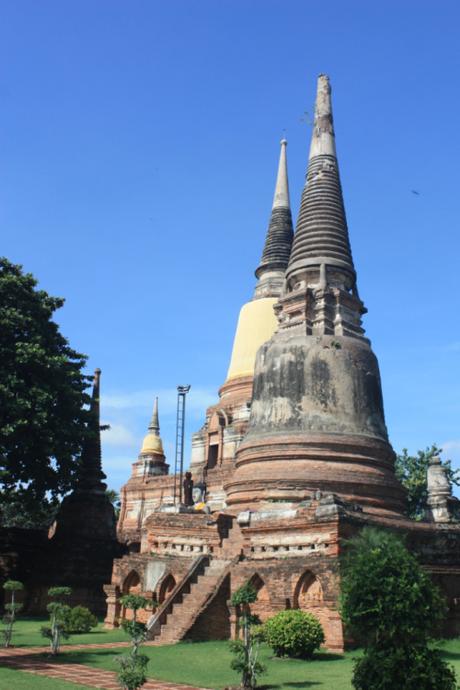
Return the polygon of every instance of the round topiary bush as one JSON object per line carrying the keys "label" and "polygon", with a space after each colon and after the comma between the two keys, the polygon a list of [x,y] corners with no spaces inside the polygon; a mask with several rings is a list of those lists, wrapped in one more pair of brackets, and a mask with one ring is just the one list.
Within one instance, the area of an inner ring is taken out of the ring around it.
{"label": "round topiary bush", "polygon": [[324,633],[321,625],[314,615],[300,610],[295,609],[283,611],[266,621],[263,627],[264,638],[271,647],[277,656],[285,656],[308,659],[312,657],[313,653],[324,641]]}
{"label": "round topiary bush", "polygon": [[77,606],[69,609],[65,616],[65,631],[69,634],[75,634],[88,633],[93,628],[97,627],[98,621],[88,608],[81,606]]}

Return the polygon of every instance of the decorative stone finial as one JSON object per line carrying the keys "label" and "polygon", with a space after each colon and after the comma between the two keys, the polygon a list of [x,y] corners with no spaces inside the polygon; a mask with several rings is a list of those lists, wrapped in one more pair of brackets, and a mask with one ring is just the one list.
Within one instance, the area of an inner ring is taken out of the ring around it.
{"label": "decorative stone finial", "polygon": [[444,523],[455,521],[458,510],[458,500],[452,497],[452,486],[448,475],[448,471],[447,467],[438,456],[434,456],[430,460],[427,472],[427,483],[428,497],[427,501],[428,511],[428,518],[435,522]]}
{"label": "decorative stone finial", "polygon": [[314,121],[309,158],[319,155],[325,155],[336,156],[335,139],[333,124],[331,97],[331,89],[328,75],[321,74],[318,78]]}
{"label": "decorative stone finial", "polygon": [[290,203],[286,154],[287,140],[283,138],[280,143],[281,149],[278,168],[277,178],[276,182],[272,208],[286,208],[290,209]]}

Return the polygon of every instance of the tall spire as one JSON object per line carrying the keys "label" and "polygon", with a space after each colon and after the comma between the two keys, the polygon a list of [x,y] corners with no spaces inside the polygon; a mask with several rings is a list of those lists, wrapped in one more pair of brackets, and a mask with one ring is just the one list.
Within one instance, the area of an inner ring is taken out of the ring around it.
{"label": "tall spire", "polygon": [[336,153],[331,100],[331,90],[328,76],[321,74],[318,78],[314,125],[312,135],[306,183],[302,197],[298,220],[286,276],[288,280],[296,274],[304,273],[314,267],[318,269],[323,264],[332,268],[332,272],[342,274],[339,280],[346,289],[354,288],[356,279],[349,239]]}
{"label": "tall spire", "polygon": [[157,436],[161,435],[160,434],[159,417],[158,412],[158,396],[155,399],[152,417],[148,429],[148,431],[155,434]]}
{"label": "tall spire", "polygon": [[104,492],[107,487],[103,481],[107,477],[102,470],[100,427],[100,384],[101,370],[97,368],[94,373],[93,387],[91,403],[89,412],[88,431],[88,436],[84,443],[81,457],[77,489],[81,490],[95,492]]}
{"label": "tall spire", "polygon": [[270,220],[260,264],[255,272],[257,282],[252,300],[248,302],[241,308],[234,340],[230,365],[226,380],[246,378],[253,376],[256,353],[260,346],[273,335],[277,327],[277,321],[274,310],[274,306],[282,293],[285,271],[288,264],[293,235],[293,230],[289,196],[286,153],[287,142],[284,138],[280,143],[281,148],[275,189]]}
{"label": "tall spire", "polygon": [[284,272],[288,264],[293,235],[293,229],[290,205],[286,151],[287,143],[286,139],[282,139],[280,143],[281,147],[276,184],[270,220],[260,264],[256,270],[256,277],[260,280],[265,273],[276,271]]}
{"label": "tall spire", "polygon": [[357,293],[336,157],[328,77],[321,75],[318,81],[315,118],[306,183],[283,291],[275,306],[279,325],[272,337],[259,348],[255,360],[252,401],[248,426],[235,454],[235,471],[224,484],[227,506],[232,513],[242,510],[273,510],[273,501],[302,502],[317,490],[329,495],[325,502],[329,507],[335,493],[342,500],[361,505],[365,511],[400,517],[404,507],[404,492],[393,471],[394,453],[389,443],[385,423],[378,363],[360,323],[365,309]]}
{"label": "tall spire", "polygon": [[273,201],[273,209],[281,207],[290,208],[290,203],[288,179],[287,166],[287,158],[286,153],[287,145],[287,141],[284,137],[280,142],[281,147],[276,184]]}

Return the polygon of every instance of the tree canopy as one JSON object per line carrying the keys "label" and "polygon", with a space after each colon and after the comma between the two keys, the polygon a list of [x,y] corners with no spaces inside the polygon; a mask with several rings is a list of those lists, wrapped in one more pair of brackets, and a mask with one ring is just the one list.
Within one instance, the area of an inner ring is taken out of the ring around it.
{"label": "tree canopy", "polygon": [[[428,494],[427,489],[427,471],[431,458],[441,455],[442,451],[435,443],[423,450],[419,450],[416,455],[409,455],[407,449],[403,449],[402,453],[396,456],[395,471],[397,477],[407,490],[407,514],[411,519],[420,520],[424,518]],[[451,482],[460,487],[460,471],[452,469],[450,460],[446,460],[441,463],[447,467],[448,475]]]}
{"label": "tree canopy", "polygon": [[63,306],[64,299],[51,296],[43,290],[38,289],[35,278],[4,258],[0,259],[0,511],[7,520],[11,520],[18,505],[29,519],[45,520],[58,497],[71,489],[82,444],[85,437],[88,412],[85,405],[90,401],[86,391],[90,379],[83,372],[87,357],[73,350],[53,319],[54,312]]}
{"label": "tree canopy", "polygon": [[347,550],[342,562],[341,606],[344,620],[355,640],[365,645],[404,644],[407,639],[429,640],[446,613],[446,603],[430,577],[420,566],[415,556],[409,552],[402,541],[391,533],[371,528],[364,528],[359,535],[348,542]]}
{"label": "tree canopy", "polygon": [[364,528],[359,535],[349,541],[345,555],[342,559],[341,578],[341,613],[346,627],[356,641],[364,646],[364,655],[354,663],[353,685],[356,690],[394,690],[453,690],[457,687],[453,670],[440,659],[439,651],[431,648],[430,643],[434,635],[438,630],[446,612],[446,602],[428,574],[422,569],[415,556],[407,550],[403,542],[393,534],[372,528]]}

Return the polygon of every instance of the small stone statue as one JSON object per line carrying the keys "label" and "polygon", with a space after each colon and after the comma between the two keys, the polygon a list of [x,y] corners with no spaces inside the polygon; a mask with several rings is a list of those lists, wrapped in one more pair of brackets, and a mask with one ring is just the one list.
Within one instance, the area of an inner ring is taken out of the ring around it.
{"label": "small stone statue", "polygon": [[194,504],[205,503],[206,489],[206,485],[203,479],[201,479],[196,483],[194,484],[193,491],[193,498]]}
{"label": "small stone statue", "polygon": [[187,471],[185,474],[185,477],[183,483],[184,498],[183,502],[185,506],[193,506],[194,502],[193,497],[193,481],[191,472]]}

